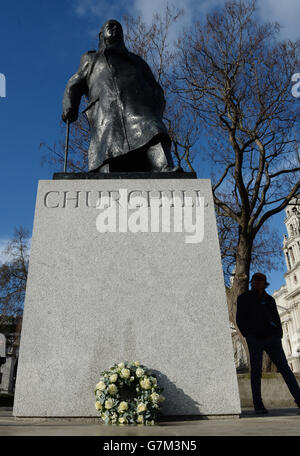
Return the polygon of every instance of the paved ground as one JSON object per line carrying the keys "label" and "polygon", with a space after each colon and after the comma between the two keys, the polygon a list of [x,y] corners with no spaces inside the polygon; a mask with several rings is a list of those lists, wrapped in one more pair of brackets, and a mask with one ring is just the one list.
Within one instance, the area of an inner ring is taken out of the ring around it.
{"label": "paved ground", "polygon": [[261,416],[254,415],[253,411],[249,409],[244,410],[239,418],[207,419],[196,420],[168,421],[161,422],[154,426],[145,427],[141,426],[110,426],[94,423],[74,422],[67,420],[43,421],[14,419],[11,408],[0,408],[0,436],[170,436],[168,437],[185,436],[300,436],[300,416],[297,409],[275,409],[269,410],[269,414]]}

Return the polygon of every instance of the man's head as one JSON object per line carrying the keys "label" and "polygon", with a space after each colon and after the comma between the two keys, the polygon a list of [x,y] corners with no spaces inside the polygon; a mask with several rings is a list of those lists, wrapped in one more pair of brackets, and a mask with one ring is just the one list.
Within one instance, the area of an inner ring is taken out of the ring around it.
{"label": "man's head", "polygon": [[99,48],[103,46],[106,47],[121,44],[123,44],[123,30],[121,24],[117,21],[113,19],[110,19],[104,23],[100,31],[99,36]]}
{"label": "man's head", "polygon": [[267,281],[266,275],[262,273],[258,272],[254,274],[253,275],[251,281],[252,290],[253,289],[256,291],[263,291],[269,284]]}

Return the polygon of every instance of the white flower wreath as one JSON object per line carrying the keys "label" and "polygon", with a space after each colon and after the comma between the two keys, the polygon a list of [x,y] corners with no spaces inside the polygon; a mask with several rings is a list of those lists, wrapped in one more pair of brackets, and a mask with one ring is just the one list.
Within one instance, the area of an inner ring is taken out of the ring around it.
{"label": "white flower wreath", "polygon": [[95,388],[96,403],[95,404],[96,409],[101,413],[101,419],[107,424],[137,424],[154,425],[157,419],[160,409],[159,405],[165,398],[161,395],[162,389],[158,387],[155,375],[153,375],[142,365],[138,361],[130,363],[126,361],[115,365],[108,370],[101,373],[100,380]]}

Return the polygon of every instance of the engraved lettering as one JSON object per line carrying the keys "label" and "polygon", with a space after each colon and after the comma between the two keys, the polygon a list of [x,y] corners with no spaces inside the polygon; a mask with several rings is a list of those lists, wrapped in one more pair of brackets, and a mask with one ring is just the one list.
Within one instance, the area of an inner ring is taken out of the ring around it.
{"label": "engraved lettering", "polygon": [[[74,201],[75,201],[75,206],[72,207],[78,208],[79,206],[79,196],[81,192],[82,191],[69,192],[71,191],[65,191],[63,192],[64,196],[63,199],[63,203],[62,207],[65,208],[67,207],[67,202]],[[68,196],[68,193],[76,193],[76,196]]]}
{"label": "engraved lettering", "polygon": [[97,200],[96,199],[95,204],[94,206],[91,202],[91,199],[90,194],[93,192],[89,191],[86,191],[86,206],[89,207],[96,208],[99,201],[101,192],[99,192],[99,196]]}
{"label": "engraved lettering", "polygon": [[[48,199],[49,195],[54,193],[58,194],[61,192],[57,191],[49,191],[45,194],[44,199],[44,206],[48,208],[55,208],[59,207],[59,203],[53,205],[52,197],[49,202]],[[51,203],[52,200],[52,204]],[[50,203],[51,205],[49,205]]]}

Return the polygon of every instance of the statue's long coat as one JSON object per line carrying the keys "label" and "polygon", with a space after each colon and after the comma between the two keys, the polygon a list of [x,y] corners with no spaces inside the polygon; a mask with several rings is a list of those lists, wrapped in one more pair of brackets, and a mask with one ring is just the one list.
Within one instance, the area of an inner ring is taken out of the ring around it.
{"label": "statue's long coat", "polygon": [[91,139],[88,154],[90,171],[96,169],[109,158],[114,158],[146,145],[155,135],[162,134],[169,140],[167,129],[162,121],[162,117],[165,105],[163,90],[156,81],[148,65],[143,59],[127,50],[124,45],[115,50],[100,48],[98,52],[90,51],[84,54],[81,58],[79,69],[75,75],[70,78],[65,91],[63,101],[63,110],[66,111],[71,107],[77,110],[82,95],[87,95],[89,103],[86,111],[91,131]]}

